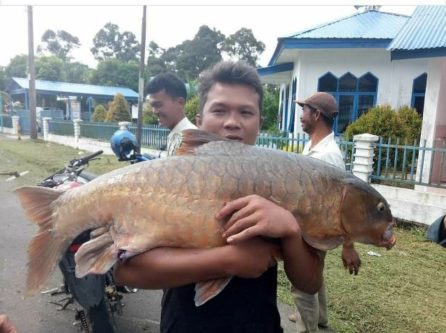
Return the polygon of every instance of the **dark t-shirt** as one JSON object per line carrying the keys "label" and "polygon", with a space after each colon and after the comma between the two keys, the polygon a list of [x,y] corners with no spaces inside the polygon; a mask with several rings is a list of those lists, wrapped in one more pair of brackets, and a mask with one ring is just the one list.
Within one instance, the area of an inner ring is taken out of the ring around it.
{"label": "dark t-shirt", "polygon": [[195,285],[191,284],[182,287],[167,289],[164,295],[161,316],[161,333],[186,333],[190,332],[197,333],[274,333],[283,332],[280,323],[280,317],[277,307],[276,299],[277,281],[277,268],[273,267],[267,271],[260,277],[256,279],[245,279],[233,277],[231,281],[221,293],[200,307],[194,305]]}

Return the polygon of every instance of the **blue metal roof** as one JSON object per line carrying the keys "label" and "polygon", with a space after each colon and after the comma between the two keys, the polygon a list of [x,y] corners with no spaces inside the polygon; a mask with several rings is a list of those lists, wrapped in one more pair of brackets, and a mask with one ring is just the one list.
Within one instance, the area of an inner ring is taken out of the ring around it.
{"label": "blue metal roof", "polygon": [[284,49],[307,49],[330,48],[386,48],[392,40],[398,33],[410,17],[403,15],[402,15],[371,10],[359,13],[297,33],[287,37],[280,38],[268,66],[275,65]]}
{"label": "blue metal roof", "polygon": [[398,33],[409,18],[408,16],[371,10],[364,12],[355,14],[329,23],[323,24],[308,30],[294,34],[288,37],[300,39],[307,38],[324,39],[328,39],[332,38],[337,39],[393,39]]}
{"label": "blue metal roof", "polygon": [[431,6],[417,6],[412,16],[391,43],[388,48],[392,53],[392,59],[399,59],[426,56],[446,56],[446,6],[442,5]]}
{"label": "blue metal roof", "polygon": [[[117,87],[103,86],[84,84],[61,82],[55,81],[35,80],[36,91],[43,92],[52,92],[66,95],[70,95],[99,96],[113,97],[118,93],[122,94],[126,99],[138,100],[138,93],[137,93],[131,89],[123,87]],[[13,77],[12,79],[23,89],[29,89],[29,79]]]}

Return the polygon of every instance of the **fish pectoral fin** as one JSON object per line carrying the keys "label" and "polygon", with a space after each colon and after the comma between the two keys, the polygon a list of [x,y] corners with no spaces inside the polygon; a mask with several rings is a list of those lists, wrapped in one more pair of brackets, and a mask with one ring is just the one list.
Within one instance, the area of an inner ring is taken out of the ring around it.
{"label": "fish pectoral fin", "polygon": [[341,236],[335,236],[324,239],[318,239],[310,236],[302,232],[302,236],[306,243],[307,243],[314,248],[319,249],[317,250],[326,251],[331,250],[342,244],[344,242],[345,238]]}
{"label": "fish pectoral fin", "polygon": [[99,274],[104,274],[112,267],[117,260],[118,254],[118,250],[109,232],[106,232],[100,236],[89,241],[83,244],[75,254],[76,270],[76,277],[81,278],[90,273]]}
{"label": "fish pectoral fin", "polygon": [[211,280],[204,282],[196,283],[195,288],[195,296],[194,300],[197,307],[202,305],[213,298],[217,296],[229,283],[232,277],[227,277],[229,278],[224,278]]}

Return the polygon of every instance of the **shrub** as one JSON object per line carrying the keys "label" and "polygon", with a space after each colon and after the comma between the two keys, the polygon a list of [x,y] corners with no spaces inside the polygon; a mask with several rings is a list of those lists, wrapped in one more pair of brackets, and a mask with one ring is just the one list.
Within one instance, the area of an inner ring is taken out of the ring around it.
{"label": "shrub", "polygon": [[358,134],[367,133],[394,139],[400,137],[404,134],[404,130],[400,126],[394,110],[388,105],[384,105],[382,106],[377,106],[371,109],[354,122],[349,125],[346,129],[344,136],[349,139]]}
{"label": "shrub", "polygon": [[[363,115],[355,122],[348,126],[344,134],[345,137],[351,139],[355,134],[368,133],[377,135],[383,138],[383,142],[387,143],[389,138],[392,144],[396,144],[399,138],[399,144],[412,144],[420,138],[422,120],[415,109],[404,106],[395,111],[390,106],[386,105],[373,108],[367,113]],[[385,156],[382,156],[381,163],[381,173],[383,173],[386,165],[390,166],[391,170],[386,172],[401,172],[405,176],[410,166],[410,162],[413,158],[413,151],[406,151],[406,161],[404,162],[400,147],[388,147],[384,146]],[[378,157],[376,153],[374,159],[376,163]]]}
{"label": "shrub", "polygon": [[92,120],[95,122],[104,122],[106,118],[107,114],[107,112],[104,106],[102,105],[97,105],[94,110],[94,112],[92,116]]}
{"label": "shrub", "polygon": [[151,106],[149,103],[145,103],[144,105],[143,112],[143,124],[148,125],[157,125],[159,121],[158,122],[158,117],[154,114]]}
{"label": "shrub", "polygon": [[198,113],[199,105],[199,99],[197,95],[194,95],[188,99],[185,105],[185,112],[186,116],[191,122],[195,124],[196,120],[196,114]]}
{"label": "shrub", "polygon": [[401,124],[405,131],[403,138],[408,141],[411,145],[414,141],[418,141],[421,135],[422,119],[415,109],[407,106],[403,106],[397,111],[397,115]]}
{"label": "shrub", "polygon": [[113,101],[109,105],[109,109],[107,113],[106,121],[114,122],[127,121],[131,121],[131,117],[129,111],[129,106],[127,102],[122,94],[118,93],[119,94],[116,94]]}

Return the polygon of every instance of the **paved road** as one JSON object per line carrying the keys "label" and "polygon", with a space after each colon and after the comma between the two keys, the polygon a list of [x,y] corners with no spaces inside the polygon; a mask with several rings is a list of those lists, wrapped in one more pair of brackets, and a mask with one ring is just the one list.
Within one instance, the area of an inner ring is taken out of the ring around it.
{"label": "paved road", "polygon": [[[0,300],[0,313],[7,313],[22,333],[46,333],[50,332],[65,333],[73,333],[78,330],[72,326],[74,319],[73,311],[67,310],[58,312],[56,306],[49,303],[51,297],[47,295],[39,295],[27,298],[22,297],[25,282],[26,270],[26,249],[29,241],[36,231],[36,227],[27,222],[12,191],[16,186],[15,182],[5,182],[5,177],[0,177]],[[161,291],[140,291],[135,294],[125,295],[124,301],[125,306],[123,315],[116,318],[117,327],[120,332],[151,333],[159,332],[160,305]],[[57,287],[61,282],[60,272],[55,272],[47,284],[48,288]],[[286,332],[293,332],[292,325],[287,319],[282,321]],[[280,309],[284,318],[291,311],[290,307],[281,304]]]}

